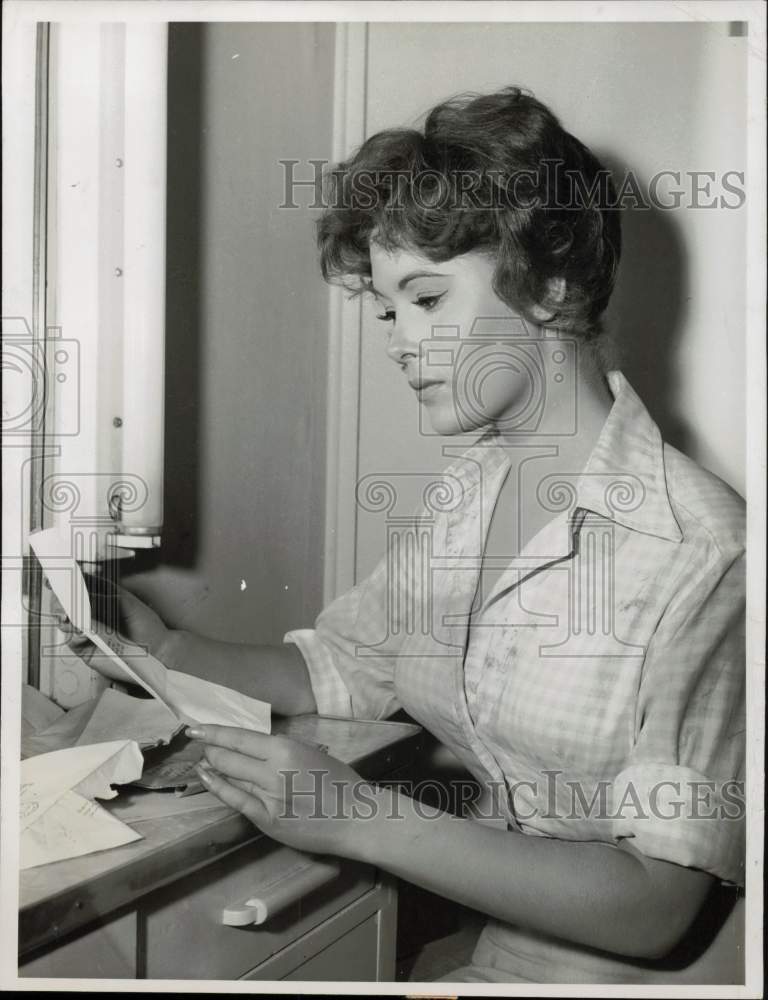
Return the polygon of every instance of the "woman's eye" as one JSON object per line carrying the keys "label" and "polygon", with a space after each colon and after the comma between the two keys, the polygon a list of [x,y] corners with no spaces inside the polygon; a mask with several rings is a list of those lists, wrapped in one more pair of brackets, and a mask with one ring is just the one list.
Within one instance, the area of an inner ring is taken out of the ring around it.
{"label": "woman's eye", "polygon": [[441,293],[441,294],[422,296],[417,299],[417,305],[427,311],[434,309],[442,299],[445,293]]}
{"label": "woman's eye", "polygon": [[[428,312],[434,309],[444,297],[445,292],[433,295],[425,295],[419,296],[413,304],[425,311]],[[395,323],[396,319],[396,310],[387,307],[382,314],[377,314],[377,319],[383,322]]]}

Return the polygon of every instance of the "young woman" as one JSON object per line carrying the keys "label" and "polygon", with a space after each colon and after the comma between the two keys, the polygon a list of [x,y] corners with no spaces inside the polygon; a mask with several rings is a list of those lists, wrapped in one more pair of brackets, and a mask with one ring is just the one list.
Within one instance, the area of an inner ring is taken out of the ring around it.
{"label": "young woman", "polygon": [[[230,646],[166,628],[153,612],[126,594],[124,631],[175,668],[209,676],[271,702],[277,713],[321,713],[376,719],[403,708],[452,750],[485,791],[472,816],[428,810],[397,790],[365,786],[353,768],[289,739],[206,725],[189,734],[205,742],[206,787],[276,839],[301,849],[360,859],[489,915],[470,966],[448,976],[452,982],[674,982],[677,974],[662,962],[689,930],[715,884],[743,881],[744,588],[744,507],[729,487],[669,446],[621,372],[604,370],[600,320],[611,294],[620,254],[620,225],[609,178],[593,155],[532,96],[511,88],[486,96],[453,100],[432,109],[422,130],[391,130],[374,136],[329,175],[329,206],[318,228],[324,276],[375,297],[389,357],[402,371],[437,434],[478,432],[479,440],[442,475],[442,500],[423,511],[431,529],[418,576],[388,553],[369,578],[322,611],[313,628],[290,632],[282,649]],[[388,629],[392,600],[429,609],[427,627]],[[453,350],[435,350],[435,335],[445,328],[454,331]]]}

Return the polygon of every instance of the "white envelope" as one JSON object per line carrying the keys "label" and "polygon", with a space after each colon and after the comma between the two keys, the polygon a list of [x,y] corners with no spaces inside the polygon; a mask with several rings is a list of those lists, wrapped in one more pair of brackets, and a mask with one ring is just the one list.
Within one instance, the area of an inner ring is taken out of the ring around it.
{"label": "white envelope", "polygon": [[142,775],[143,758],[135,741],[123,740],[93,745],[73,747],[31,757],[21,762],[20,819],[20,868],[25,869],[126,844],[142,837],[92,800],[113,798],[117,793],[110,785],[129,783]]}

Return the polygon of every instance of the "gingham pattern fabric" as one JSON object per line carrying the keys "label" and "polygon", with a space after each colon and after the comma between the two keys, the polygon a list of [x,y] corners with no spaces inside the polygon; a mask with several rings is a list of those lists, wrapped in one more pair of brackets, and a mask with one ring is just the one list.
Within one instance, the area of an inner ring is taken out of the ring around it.
{"label": "gingham pattern fabric", "polygon": [[743,882],[743,797],[745,649],[744,503],[726,484],[662,442],[658,429],[620,371],[607,376],[615,401],[585,469],[572,477],[539,472],[539,497],[553,517],[507,565],[487,594],[482,579],[484,548],[491,517],[506,475],[536,474],[536,460],[512,463],[508,445],[493,428],[439,477],[444,491],[437,506],[422,509],[402,535],[393,535],[385,555],[370,577],[324,609],[311,629],[289,631],[284,640],[297,644],[306,660],[319,713],[377,719],[402,707],[448,745],[490,792],[490,799],[506,823],[526,834],[613,843],[627,837],[646,855],[705,870],[727,881]]}

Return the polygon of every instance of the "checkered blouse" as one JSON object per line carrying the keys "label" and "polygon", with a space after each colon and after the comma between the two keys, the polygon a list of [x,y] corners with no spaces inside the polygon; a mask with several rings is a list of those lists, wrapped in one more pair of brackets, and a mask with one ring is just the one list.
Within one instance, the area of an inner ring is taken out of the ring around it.
{"label": "checkered blouse", "polygon": [[[310,628],[291,631],[284,637],[302,650],[320,714],[376,719],[402,708],[451,748],[483,786],[502,820],[525,834],[614,843],[627,836],[646,855],[708,871],[726,881],[743,882],[745,512],[743,500],[724,483],[663,442],[657,427],[621,372],[608,373],[614,404],[584,471],[575,475],[539,475],[538,499],[553,515],[485,595],[481,570],[488,526],[503,483],[512,466],[508,444],[493,428],[440,476],[417,516],[390,535],[387,552],[369,578],[331,603]],[[517,476],[535,474],[536,454],[515,466]]]}

